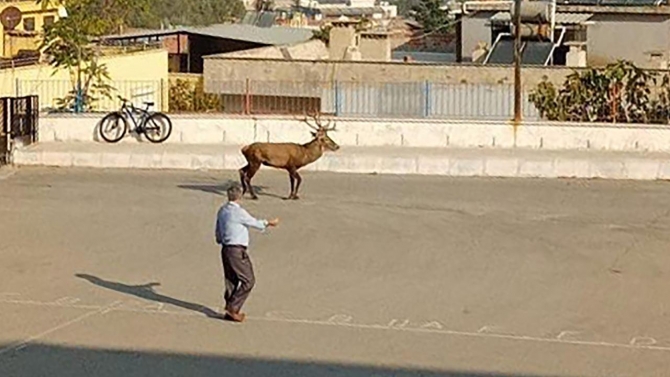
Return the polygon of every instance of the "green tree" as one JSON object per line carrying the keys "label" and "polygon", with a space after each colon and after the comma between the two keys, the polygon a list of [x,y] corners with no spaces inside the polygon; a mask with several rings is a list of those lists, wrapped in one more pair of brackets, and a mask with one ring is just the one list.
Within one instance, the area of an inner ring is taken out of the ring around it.
{"label": "green tree", "polygon": [[106,66],[99,62],[100,49],[93,44],[91,38],[109,33],[117,30],[125,24],[127,16],[136,11],[142,11],[148,0],[37,0],[45,7],[60,5],[65,7],[68,12],[68,16],[45,28],[41,49],[55,70],[65,70],[69,72],[72,83],[72,90],[58,102],[61,109],[71,109],[78,112],[90,110],[95,102],[102,97],[110,97],[113,89],[109,83],[110,78]]}
{"label": "green tree", "polygon": [[575,72],[568,76],[562,86],[558,89],[545,78],[531,93],[529,100],[539,111],[541,117],[549,120],[566,121],[610,122],[627,123],[668,123],[670,98],[670,78],[667,74],[663,76],[659,87],[656,72],[645,71],[626,61],[619,61],[600,68],[591,68]]}
{"label": "green tree", "polygon": [[128,18],[129,24],[136,27],[155,28],[163,26],[201,26],[226,22],[239,18],[244,15],[245,10],[241,0],[152,0],[150,5],[145,12],[138,12],[132,15]]}
{"label": "green tree", "polygon": [[445,33],[449,32],[451,20],[448,9],[441,9],[444,3],[440,0],[420,0],[417,4],[412,7],[412,13],[416,21],[422,25],[426,33],[430,33],[434,32]]}
{"label": "green tree", "polygon": [[391,0],[390,3],[397,6],[398,14],[402,16],[410,16],[412,12],[413,7],[414,7],[421,1],[419,0]]}
{"label": "green tree", "polygon": [[128,20],[138,14],[143,14],[150,11],[149,5],[153,2],[150,0],[35,0],[44,8],[58,6],[64,7],[68,13],[67,19],[74,20],[79,23],[77,26],[84,34],[91,36],[98,36],[118,31],[124,26],[128,25]]}

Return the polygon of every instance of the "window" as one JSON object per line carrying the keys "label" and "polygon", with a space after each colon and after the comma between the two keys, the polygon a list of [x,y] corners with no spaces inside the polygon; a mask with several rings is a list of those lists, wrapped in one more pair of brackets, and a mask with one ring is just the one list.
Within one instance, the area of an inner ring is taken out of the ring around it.
{"label": "window", "polygon": [[55,17],[53,16],[45,16],[43,20],[43,26],[46,27],[53,25],[55,22]]}
{"label": "window", "polygon": [[[567,29],[566,32],[564,42],[587,42],[587,31],[586,27],[577,25],[577,26]],[[560,30],[557,30],[557,36],[561,35],[560,34]]]}
{"label": "window", "polygon": [[35,18],[33,17],[25,17],[23,21],[23,29],[26,31],[35,31]]}

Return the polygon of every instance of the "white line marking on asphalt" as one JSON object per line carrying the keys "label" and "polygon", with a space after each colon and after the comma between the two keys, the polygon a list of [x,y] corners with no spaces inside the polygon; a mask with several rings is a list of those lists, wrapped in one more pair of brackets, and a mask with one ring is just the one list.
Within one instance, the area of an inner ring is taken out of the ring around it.
{"label": "white line marking on asphalt", "polygon": [[571,335],[577,335],[581,332],[575,331],[561,331],[561,333],[555,338],[559,340],[563,340],[567,337]]}
{"label": "white line marking on asphalt", "polygon": [[353,317],[349,315],[342,314],[338,314],[331,317],[327,320],[328,322],[337,323],[350,323],[353,319]]}
{"label": "white line marking on asphalt", "polygon": [[649,346],[657,344],[657,343],[656,339],[649,337],[636,337],[631,340],[630,345],[637,346]]}
{"label": "white line marking on asphalt", "polygon": [[399,323],[400,322],[396,319],[392,319],[388,324],[387,326],[390,328],[402,328],[406,327],[409,323],[409,320],[405,319],[404,321]]}
{"label": "white line marking on asphalt", "polygon": [[442,330],[443,328],[442,324],[441,323],[436,321],[432,321],[421,326],[422,329],[435,329]]}
{"label": "white line marking on asphalt", "polygon": [[68,305],[75,304],[81,300],[78,298],[66,296],[54,301],[54,303],[61,305]]}
{"label": "white line marking on asphalt", "polygon": [[491,330],[491,326],[487,325],[482,327],[476,332],[481,333],[485,333],[490,331]]}
{"label": "white line marking on asphalt", "polygon": [[[406,320],[399,324],[394,320],[387,325],[369,324],[361,324],[343,321],[331,321],[332,317],[327,320],[294,319],[282,317],[278,314],[289,312],[272,311],[261,317],[250,316],[246,318],[252,321],[325,326],[336,326],[361,329],[395,331],[399,331],[422,334],[446,335],[486,339],[492,339],[581,346],[617,348],[623,349],[659,351],[670,352],[670,346],[658,346],[654,338],[646,337],[635,337],[629,344],[565,339],[566,335],[573,332],[564,330],[558,337],[550,338],[510,334],[504,334],[487,332],[493,330],[496,326],[485,326],[476,332],[453,330],[437,328],[438,322],[432,322],[420,327],[403,327]],[[1,303],[48,306],[54,306],[97,310],[85,314],[45,332],[4,348],[0,350],[0,354],[8,352],[46,335],[96,314],[101,314],[111,312],[118,312],[183,316],[192,317],[203,317],[203,313],[188,311],[179,311],[136,309],[120,306],[121,300],[106,306],[80,305],[57,305],[52,302],[46,302],[11,300],[0,300]],[[340,314],[339,319],[343,319]]]}
{"label": "white line marking on asphalt", "polygon": [[116,301],[111,304],[97,310],[88,312],[77,317],[73,319],[51,328],[38,334],[31,336],[23,340],[7,346],[0,349],[0,355],[13,351],[19,350],[25,348],[32,342],[57,331],[64,328],[82,321],[87,318],[101,313],[112,308],[122,302],[120,301]]}
{"label": "white line marking on asphalt", "polygon": [[379,330],[386,330],[410,332],[468,337],[479,338],[488,338],[508,340],[558,344],[588,346],[643,350],[670,351],[670,346],[633,345],[627,344],[589,341],[567,340],[562,340],[554,338],[543,338],[530,336],[472,332],[464,331],[417,328],[390,327],[382,325],[372,325],[349,323],[336,323],[324,321],[297,319],[276,319],[264,317],[246,317],[250,320],[291,323],[312,325],[333,326],[337,326],[364,329]]}
{"label": "white line marking on asphalt", "polygon": [[283,318],[289,316],[291,316],[292,313],[284,311],[271,311],[266,313],[266,317],[271,318]]}
{"label": "white line marking on asphalt", "polygon": [[0,299],[0,303],[10,304],[29,305],[40,306],[63,307],[79,309],[87,309],[91,310],[100,309],[104,306],[96,305],[86,305],[67,303],[49,302],[45,302],[30,300],[18,300],[4,299]]}

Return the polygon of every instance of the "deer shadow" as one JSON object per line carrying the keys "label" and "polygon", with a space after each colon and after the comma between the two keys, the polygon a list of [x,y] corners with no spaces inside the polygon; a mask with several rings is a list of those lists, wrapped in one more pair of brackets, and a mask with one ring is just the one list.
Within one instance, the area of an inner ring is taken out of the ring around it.
{"label": "deer shadow", "polygon": [[110,281],[91,275],[78,273],[74,275],[95,285],[108,289],[137,297],[142,299],[171,305],[185,309],[201,313],[210,318],[217,319],[224,319],[222,314],[206,306],[181,300],[160,294],[154,291],[154,287],[161,285],[157,282],[153,282],[137,285],[130,285],[118,282]]}
{"label": "deer shadow", "polygon": [[[227,190],[231,187],[236,186],[240,186],[240,183],[236,181],[228,179],[226,182],[218,184],[190,184],[178,185],[179,188],[184,189],[200,191],[217,195],[221,196],[225,196]],[[279,195],[272,193],[266,191],[268,187],[262,186],[253,185],[255,192],[260,196],[264,196],[276,198],[285,199],[285,198]]]}

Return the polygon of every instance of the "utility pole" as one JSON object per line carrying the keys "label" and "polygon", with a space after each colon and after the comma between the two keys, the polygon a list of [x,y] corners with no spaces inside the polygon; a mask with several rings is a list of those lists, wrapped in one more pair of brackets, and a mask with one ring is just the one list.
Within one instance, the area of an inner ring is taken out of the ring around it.
{"label": "utility pole", "polygon": [[522,98],[521,97],[521,29],[521,0],[514,0],[514,79],[514,122],[517,126],[521,121]]}

